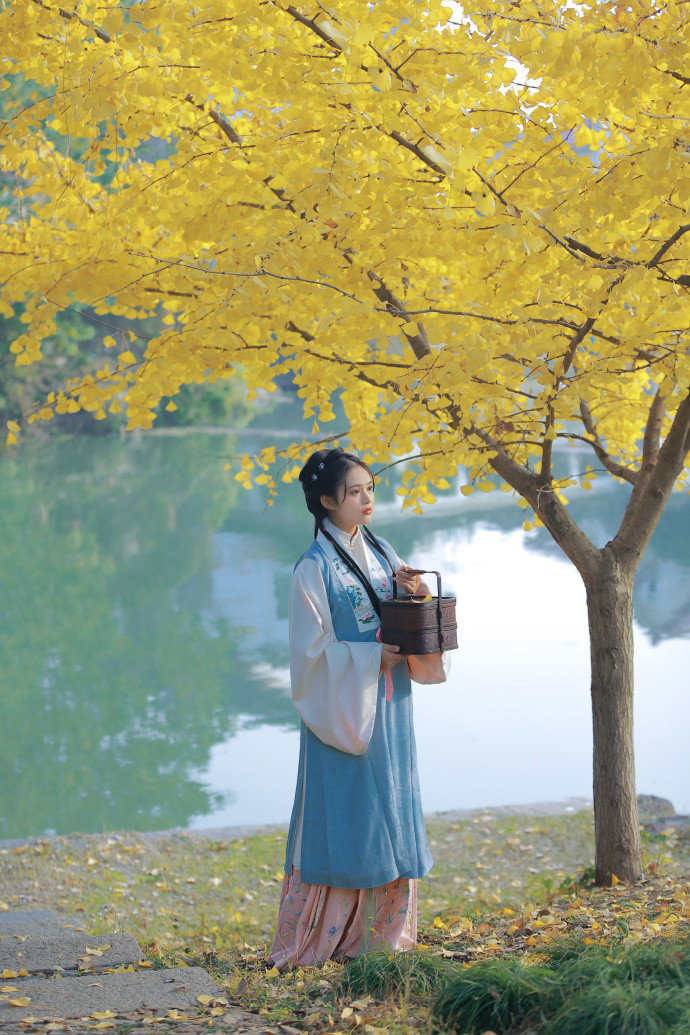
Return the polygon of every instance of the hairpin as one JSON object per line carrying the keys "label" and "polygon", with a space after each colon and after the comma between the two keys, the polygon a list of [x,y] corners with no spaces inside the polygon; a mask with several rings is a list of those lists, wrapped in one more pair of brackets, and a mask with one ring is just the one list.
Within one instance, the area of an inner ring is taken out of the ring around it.
{"label": "hairpin", "polygon": [[319,466],[319,470],[323,470],[324,468],[324,463],[322,462],[320,462],[318,466]]}
{"label": "hairpin", "polygon": [[316,481],[317,479],[317,475],[316,473],[312,473],[311,478],[312,481]]}

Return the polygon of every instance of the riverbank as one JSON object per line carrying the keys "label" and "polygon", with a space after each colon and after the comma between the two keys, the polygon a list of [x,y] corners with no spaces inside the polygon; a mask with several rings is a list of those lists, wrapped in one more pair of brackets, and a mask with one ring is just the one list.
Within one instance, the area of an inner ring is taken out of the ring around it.
{"label": "riverbank", "polygon": [[[43,838],[0,843],[0,909],[54,908],[57,912],[81,914],[93,930],[106,932],[118,923],[150,948],[166,954],[189,951],[232,950],[247,943],[261,953],[271,937],[282,878],[285,829],[260,827],[201,831],[178,830],[152,833],[114,832],[101,835]],[[585,798],[563,802],[441,813],[427,816],[428,837],[435,864],[429,876],[419,884],[419,919],[421,932],[447,914],[474,916],[497,909],[519,910],[542,903],[561,886],[586,878],[593,862],[593,812]],[[690,872],[690,844],[684,839],[644,836],[646,867],[670,867],[671,872]]]}
{"label": "riverbank", "polygon": [[[285,829],[233,829],[222,831],[173,831],[150,834],[124,832],[28,840],[0,846],[0,910],[52,909],[66,921],[102,936],[119,930],[133,934],[153,965],[201,964],[226,987],[229,1002],[264,1017],[267,1024],[318,1033],[359,1029],[368,1035],[404,1033],[427,1024],[428,1002],[368,1002],[358,1009],[334,992],[332,984],[340,970],[335,966],[266,979],[264,963],[274,929],[282,875]],[[646,877],[637,885],[598,890],[591,885],[594,816],[584,800],[440,814],[427,817],[428,834],[435,865],[429,877],[419,883],[419,946],[442,958],[467,963],[494,956],[535,953],[547,940],[579,931],[596,940],[628,937],[646,940],[690,924],[690,845],[682,839],[644,835]],[[354,1013],[367,1020],[354,1024]]]}
{"label": "riverbank", "polygon": [[[584,797],[571,797],[561,801],[511,805],[483,808],[450,810],[425,814],[426,822],[450,822],[471,819],[475,817],[530,816],[544,816],[568,814],[593,808],[591,800]],[[226,841],[287,832],[287,824],[256,824],[196,829],[176,828],[168,830],[135,832],[139,838],[156,840],[179,837],[196,837],[220,841]],[[53,835],[36,835],[19,838],[0,840],[0,851],[38,843],[61,843],[62,837]],[[93,835],[69,834],[72,843]]]}

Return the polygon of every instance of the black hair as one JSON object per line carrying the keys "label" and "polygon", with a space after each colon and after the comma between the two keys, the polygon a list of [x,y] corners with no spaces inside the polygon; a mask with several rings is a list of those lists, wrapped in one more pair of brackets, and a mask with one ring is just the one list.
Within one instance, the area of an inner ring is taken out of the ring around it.
{"label": "black hair", "polygon": [[311,455],[300,472],[299,477],[304,492],[307,509],[314,516],[315,522],[314,535],[315,539],[328,512],[321,502],[321,496],[325,495],[339,502],[339,490],[345,487],[347,472],[354,467],[363,467],[374,481],[372,472],[366,463],[354,455],[340,448],[318,450]]}

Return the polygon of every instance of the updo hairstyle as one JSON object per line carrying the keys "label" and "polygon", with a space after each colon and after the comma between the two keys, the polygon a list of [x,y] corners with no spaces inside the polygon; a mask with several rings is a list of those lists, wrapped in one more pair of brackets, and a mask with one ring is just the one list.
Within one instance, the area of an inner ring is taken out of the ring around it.
{"label": "updo hairstyle", "polygon": [[299,477],[305,496],[306,507],[315,519],[314,537],[316,537],[325,518],[329,516],[328,511],[321,502],[321,496],[325,495],[339,502],[344,498],[347,473],[352,467],[362,467],[374,481],[373,475],[368,465],[357,457],[340,448],[318,450],[311,455],[300,472]]}

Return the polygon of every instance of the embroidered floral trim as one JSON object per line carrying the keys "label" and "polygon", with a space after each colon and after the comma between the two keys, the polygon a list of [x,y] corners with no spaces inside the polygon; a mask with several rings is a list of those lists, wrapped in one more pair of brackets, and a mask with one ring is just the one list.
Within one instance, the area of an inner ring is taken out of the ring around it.
{"label": "embroidered floral trim", "polygon": [[[367,631],[380,626],[380,620],[372,606],[369,597],[358,579],[335,552],[326,540],[322,545],[349,599],[360,631]],[[392,582],[379,560],[365,544],[365,546],[371,581],[375,591],[381,599],[392,599]]]}

